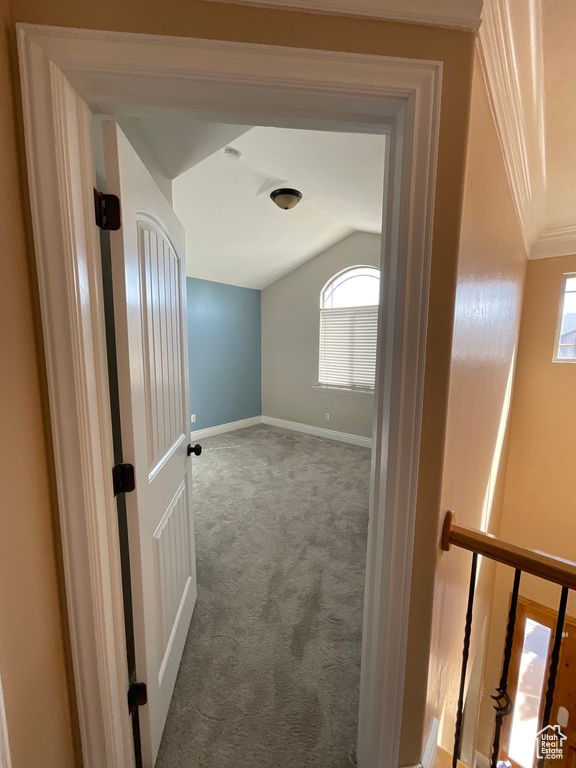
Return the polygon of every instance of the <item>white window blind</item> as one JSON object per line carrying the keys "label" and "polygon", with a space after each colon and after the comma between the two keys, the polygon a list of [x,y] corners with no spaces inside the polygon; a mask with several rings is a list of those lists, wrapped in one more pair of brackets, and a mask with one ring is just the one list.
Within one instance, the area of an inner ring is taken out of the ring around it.
{"label": "white window blind", "polygon": [[377,337],[378,306],[362,306],[356,307],[332,309],[320,309],[320,344],[319,385],[348,389],[373,390],[375,383],[375,372]]}

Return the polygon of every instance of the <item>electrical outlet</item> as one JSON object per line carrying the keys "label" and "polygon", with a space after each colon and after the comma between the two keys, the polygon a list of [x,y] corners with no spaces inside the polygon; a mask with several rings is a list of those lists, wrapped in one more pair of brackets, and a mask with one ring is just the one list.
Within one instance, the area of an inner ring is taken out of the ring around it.
{"label": "electrical outlet", "polygon": [[197,415],[193,414],[191,416],[191,422],[192,424],[196,422],[196,416]]}
{"label": "electrical outlet", "polygon": [[330,414],[328,413],[326,413],[325,416],[326,421],[329,421],[330,417]]}

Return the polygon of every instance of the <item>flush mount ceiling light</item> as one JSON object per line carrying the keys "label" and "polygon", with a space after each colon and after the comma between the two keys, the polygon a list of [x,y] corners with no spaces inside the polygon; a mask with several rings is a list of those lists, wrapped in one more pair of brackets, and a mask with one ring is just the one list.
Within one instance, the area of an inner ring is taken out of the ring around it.
{"label": "flush mount ceiling light", "polygon": [[302,198],[302,193],[297,190],[289,188],[275,189],[270,195],[270,198],[279,208],[287,210],[295,207]]}

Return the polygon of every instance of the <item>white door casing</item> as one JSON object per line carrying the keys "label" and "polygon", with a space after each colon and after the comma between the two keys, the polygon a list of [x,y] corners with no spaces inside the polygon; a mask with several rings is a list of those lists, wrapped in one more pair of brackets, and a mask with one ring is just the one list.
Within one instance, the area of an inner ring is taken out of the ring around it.
{"label": "white door casing", "polygon": [[4,700],[2,683],[0,678],[0,768],[12,768],[12,764],[9,745],[9,741]]}
{"label": "white door casing", "polygon": [[120,197],[122,228],[110,233],[123,461],[135,466],[135,490],[126,496],[137,678],[148,685],[148,704],[140,709],[140,727],[144,768],[153,768],[158,750],[196,598],[196,583],[192,494],[192,460],[187,454],[189,409],[186,301],[185,233],[180,221],[121,130],[113,122],[103,122],[104,151],[107,191]]}
{"label": "white door casing", "polygon": [[111,478],[113,462],[98,239],[93,217],[93,171],[88,102],[113,113],[129,103],[157,112],[190,111],[219,122],[388,133],[389,175],[385,188],[382,269],[387,295],[380,318],[373,461],[373,481],[366,581],[358,750],[359,768],[381,768],[398,765],[419,451],[442,65],[438,62],[209,40],[18,25],[25,135],[35,249],[45,350],[72,655],[85,768],[127,768],[133,764],[130,723],[126,705],[127,677],[117,525]]}

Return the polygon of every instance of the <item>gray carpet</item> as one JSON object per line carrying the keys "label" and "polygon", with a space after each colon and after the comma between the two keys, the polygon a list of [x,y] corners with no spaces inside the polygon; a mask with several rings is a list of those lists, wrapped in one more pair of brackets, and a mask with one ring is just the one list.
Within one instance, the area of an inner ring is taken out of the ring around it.
{"label": "gray carpet", "polygon": [[370,450],[268,426],[261,425],[203,440],[203,455],[194,461],[198,598],[157,762],[157,768],[348,768],[355,765],[362,614],[370,470]]}

